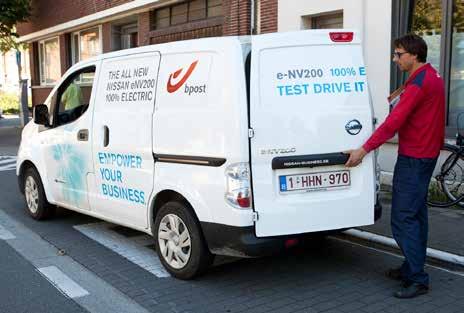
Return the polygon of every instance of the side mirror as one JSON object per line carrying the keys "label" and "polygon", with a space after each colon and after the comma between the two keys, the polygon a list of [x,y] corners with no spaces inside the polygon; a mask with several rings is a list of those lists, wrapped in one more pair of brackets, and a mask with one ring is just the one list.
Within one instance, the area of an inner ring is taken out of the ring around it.
{"label": "side mirror", "polygon": [[49,115],[48,108],[47,106],[43,104],[39,104],[39,105],[34,106],[33,111],[33,115],[34,123],[41,125],[48,126],[49,126]]}

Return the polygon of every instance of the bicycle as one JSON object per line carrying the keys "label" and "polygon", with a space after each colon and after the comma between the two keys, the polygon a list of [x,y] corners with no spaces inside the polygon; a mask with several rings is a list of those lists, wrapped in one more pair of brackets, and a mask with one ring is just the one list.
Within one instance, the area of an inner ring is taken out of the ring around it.
{"label": "bicycle", "polygon": [[[428,206],[440,207],[449,207],[455,205],[459,205],[460,207],[464,207],[464,133],[462,129],[459,125],[464,125],[464,115],[460,114],[458,117],[458,132],[456,136],[456,144],[454,145],[445,143],[437,163],[440,169],[437,175],[433,176],[429,186],[429,191],[427,201]],[[446,158],[444,162],[440,163],[443,158]]]}

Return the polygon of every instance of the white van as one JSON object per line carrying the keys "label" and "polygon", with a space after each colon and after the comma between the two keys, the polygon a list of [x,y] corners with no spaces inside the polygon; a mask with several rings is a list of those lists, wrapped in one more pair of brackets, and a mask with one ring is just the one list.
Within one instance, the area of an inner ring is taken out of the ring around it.
{"label": "white van", "polygon": [[53,211],[53,204],[151,234],[162,263],[173,276],[187,280],[202,271],[211,263],[214,254],[253,257],[271,253],[295,242],[302,234],[374,224],[376,209],[376,160],[370,153],[357,168],[344,168],[347,157],[342,151],[359,147],[373,131],[374,121],[367,83],[360,37],[356,32],[322,30],[272,34],[249,37],[227,37],[202,39],[147,46],[104,54],[74,65],[55,86],[45,103],[34,107],[34,119],[24,128],[18,156],[17,172],[20,188],[24,192],[29,212],[35,219],[47,218]]}

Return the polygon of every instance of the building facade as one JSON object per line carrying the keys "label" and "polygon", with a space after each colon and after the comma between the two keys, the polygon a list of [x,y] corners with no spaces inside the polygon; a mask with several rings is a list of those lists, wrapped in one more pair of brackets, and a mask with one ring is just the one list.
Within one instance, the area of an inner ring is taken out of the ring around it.
{"label": "building facade", "polygon": [[251,0],[157,0],[112,0],[73,1],[61,0],[32,0],[33,10],[30,20],[17,26],[21,41],[27,43],[30,63],[32,96],[33,104],[43,103],[56,82],[67,69],[75,63],[98,54],[127,48],[173,41],[216,36],[245,35],[258,32],[263,33],[277,31],[277,0],[263,0],[258,2]]}
{"label": "building facade", "polygon": [[[458,114],[464,111],[464,2],[460,0],[332,0],[328,1],[312,0],[140,0],[133,1],[121,0],[68,1],[64,0],[35,0],[33,16],[30,22],[17,26],[22,41],[29,43],[29,50],[33,103],[42,103],[58,78],[74,63],[100,53],[137,46],[187,39],[215,36],[241,35],[323,28],[344,28],[357,30],[363,38],[363,47],[369,84],[376,117],[381,123],[388,114],[387,96],[404,82],[405,77],[392,62],[392,39],[411,31],[423,36],[429,47],[428,60],[440,73],[446,82],[447,112],[447,138],[452,140],[456,131],[456,119]],[[397,151],[397,138],[381,147],[380,160],[384,183],[390,184]]]}

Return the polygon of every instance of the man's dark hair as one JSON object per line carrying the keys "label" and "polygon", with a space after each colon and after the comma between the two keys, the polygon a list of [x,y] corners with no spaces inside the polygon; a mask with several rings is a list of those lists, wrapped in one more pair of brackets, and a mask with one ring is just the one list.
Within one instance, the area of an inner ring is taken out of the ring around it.
{"label": "man's dark hair", "polygon": [[413,55],[416,55],[419,62],[424,63],[426,62],[427,54],[427,45],[424,40],[420,36],[413,34],[408,34],[394,40],[394,44],[395,48],[403,48],[407,52]]}

